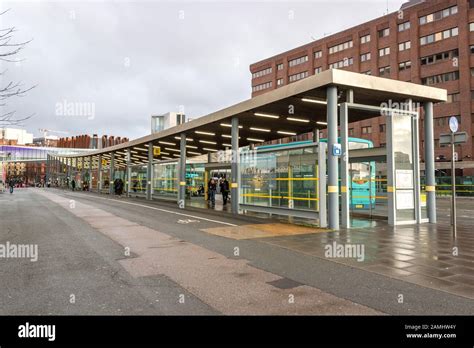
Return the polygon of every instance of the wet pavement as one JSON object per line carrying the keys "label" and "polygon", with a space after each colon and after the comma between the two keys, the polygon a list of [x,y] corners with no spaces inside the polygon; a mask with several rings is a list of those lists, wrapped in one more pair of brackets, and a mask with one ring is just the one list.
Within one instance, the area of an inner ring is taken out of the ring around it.
{"label": "wet pavement", "polygon": [[[461,220],[458,229],[457,237],[454,241],[450,226],[446,223],[391,227],[384,221],[370,221],[358,220],[354,224],[360,226],[349,230],[332,231],[324,233],[268,238],[261,241],[303,253],[377,273],[405,281],[474,299],[474,231],[469,221]],[[346,246],[364,246],[363,260],[357,259],[351,255],[334,256],[325,252],[335,244]],[[442,216],[441,221],[445,220],[446,210],[442,205],[438,212]]]}

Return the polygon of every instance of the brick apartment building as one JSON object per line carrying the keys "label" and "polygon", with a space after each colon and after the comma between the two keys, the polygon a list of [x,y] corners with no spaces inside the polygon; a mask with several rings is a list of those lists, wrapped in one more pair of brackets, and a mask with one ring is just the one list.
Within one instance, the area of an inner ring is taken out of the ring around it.
{"label": "brick apartment building", "polygon": [[[469,141],[456,149],[460,161],[471,162],[473,157],[473,136],[474,120],[472,116],[474,103],[474,0],[412,0],[402,5],[398,11],[258,62],[251,65],[250,70],[252,74],[252,97],[261,94],[331,68],[345,69],[351,71],[448,89],[448,102],[434,105],[435,127],[435,153],[437,161],[451,160],[451,149],[439,146],[439,134],[449,132],[448,119],[452,116],[457,116],[460,122],[460,131],[466,131],[469,135]],[[385,145],[385,118],[379,118],[353,123],[349,127],[350,136],[373,140],[375,147]],[[474,175],[474,169],[465,169],[462,175]],[[423,138],[423,129],[420,129],[420,140]],[[423,155],[423,140],[420,151]]]}

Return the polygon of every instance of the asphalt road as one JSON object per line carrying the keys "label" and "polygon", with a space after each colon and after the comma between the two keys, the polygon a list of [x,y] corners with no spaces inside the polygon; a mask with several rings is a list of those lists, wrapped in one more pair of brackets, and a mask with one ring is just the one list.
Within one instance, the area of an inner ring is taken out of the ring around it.
{"label": "asphalt road", "polygon": [[[111,199],[93,194],[68,192],[52,189],[21,189],[12,194],[0,194],[0,244],[10,243],[38,245],[38,261],[33,262],[26,258],[0,258],[0,314],[132,314],[130,315],[273,314],[474,314],[474,301],[444,292],[431,289],[274,246],[259,240],[235,240],[208,234],[202,229],[235,226],[268,221],[233,217],[208,211],[183,211],[164,203],[148,202],[138,199]],[[398,294],[404,294],[405,300],[403,304],[397,302]]]}

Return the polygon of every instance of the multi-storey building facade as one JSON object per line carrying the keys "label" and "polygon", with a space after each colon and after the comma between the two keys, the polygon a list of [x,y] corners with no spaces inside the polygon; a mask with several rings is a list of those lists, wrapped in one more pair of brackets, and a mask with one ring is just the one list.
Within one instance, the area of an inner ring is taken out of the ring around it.
{"label": "multi-storey building facade", "polygon": [[[452,116],[457,116],[460,122],[460,131],[466,131],[469,135],[467,143],[457,148],[458,159],[464,161],[472,161],[473,154],[474,102],[474,0],[412,0],[402,5],[398,11],[258,62],[251,65],[250,70],[252,74],[252,96],[256,96],[331,68],[344,69],[351,71],[443,88],[448,90],[448,102],[435,105],[434,109],[435,121],[435,153],[438,161],[451,160],[451,149],[439,146],[439,134],[449,132],[448,119]],[[372,140],[375,146],[385,146],[385,117],[350,124],[349,135]],[[473,175],[473,170],[465,170],[464,175]],[[423,129],[420,135],[423,140]]]}

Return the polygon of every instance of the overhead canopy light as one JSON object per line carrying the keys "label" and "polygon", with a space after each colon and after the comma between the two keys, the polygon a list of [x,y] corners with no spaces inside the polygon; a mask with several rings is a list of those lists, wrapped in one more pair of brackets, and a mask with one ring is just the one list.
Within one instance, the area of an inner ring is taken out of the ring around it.
{"label": "overhead canopy light", "polygon": [[200,131],[195,131],[196,134],[200,134],[205,135],[215,136],[215,133]]}
{"label": "overhead canopy light", "polygon": [[283,131],[277,131],[278,134],[291,135],[295,135],[297,134],[293,132]]}
{"label": "overhead canopy light", "polygon": [[262,132],[271,132],[271,130],[269,129],[258,128],[254,127],[250,127],[251,130]]}
{"label": "overhead canopy light", "polygon": [[257,142],[263,142],[266,140],[261,139],[251,138],[247,138],[248,141]]}
{"label": "overhead canopy light", "polygon": [[292,121],[305,123],[309,123],[310,121],[308,119],[304,119],[292,117],[287,117],[287,120]]}
{"label": "overhead canopy light", "polygon": [[216,142],[203,140],[199,140],[200,143],[202,143],[216,145]]}
{"label": "overhead canopy light", "polygon": [[315,122],[320,125],[327,125],[327,122],[319,121]]}
{"label": "overhead canopy light", "polygon": [[[233,126],[230,124],[221,123],[220,125],[224,127],[228,127],[230,128]],[[239,125],[238,128],[243,128],[243,126]]]}
{"label": "overhead canopy light", "polygon": [[[178,136],[173,137],[177,140],[181,140],[182,139]],[[193,139],[191,138],[186,138],[186,141],[193,141]]]}
{"label": "overhead canopy light", "polygon": [[169,145],[176,146],[176,144],[174,143],[164,141],[160,141],[158,142],[165,145]]}
{"label": "overhead canopy light", "polygon": [[325,105],[328,103],[326,101],[314,99],[308,98],[302,98],[302,101],[305,102],[320,104]]}
{"label": "overhead canopy light", "polygon": [[277,115],[268,114],[264,113],[256,112],[253,114],[256,116],[270,118],[277,119],[280,117]]}

